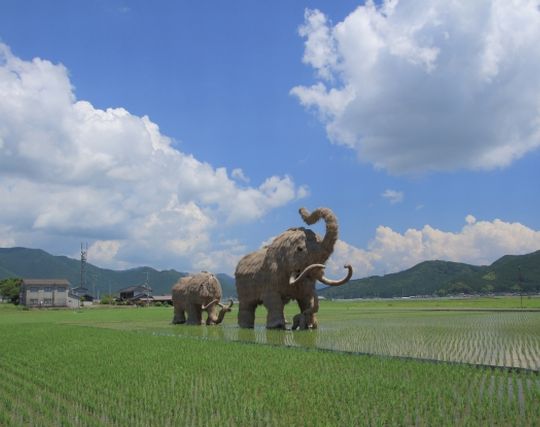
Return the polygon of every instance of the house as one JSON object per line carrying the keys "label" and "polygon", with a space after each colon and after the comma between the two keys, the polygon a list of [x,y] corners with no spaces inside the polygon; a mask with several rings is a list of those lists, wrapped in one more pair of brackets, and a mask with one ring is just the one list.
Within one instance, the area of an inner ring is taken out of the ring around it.
{"label": "house", "polygon": [[138,305],[157,305],[155,304],[164,305],[173,305],[172,296],[170,295],[162,295],[160,296],[151,296],[147,297],[143,296],[131,299],[130,301]]}
{"label": "house", "polygon": [[82,300],[85,301],[93,301],[94,299],[93,295],[92,295],[88,289],[82,286],[78,286],[78,287],[72,289],[71,291],[74,296],[80,301]]}
{"label": "house", "polygon": [[78,301],[70,294],[70,282],[65,279],[23,279],[21,283],[19,298],[19,304],[29,307],[72,307],[77,305]]}
{"label": "house", "polygon": [[172,298],[172,296],[170,295],[163,295],[159,296],[153,296],[152,299],[153,303],[160,303],[164,305],[173,305]]}
{"label": "house", "polygon": [[149,285],[144,284],[142,285],[137,285],[121,289],[118,291],[119,295],[119,300],[122,301],[132,302],[134,303],[139,300],[143,298],[147,298],[151,296],[152,289]]}

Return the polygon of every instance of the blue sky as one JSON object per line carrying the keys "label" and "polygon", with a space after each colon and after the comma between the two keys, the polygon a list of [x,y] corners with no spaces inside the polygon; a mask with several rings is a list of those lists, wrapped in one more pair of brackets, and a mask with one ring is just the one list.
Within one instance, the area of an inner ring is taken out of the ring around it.
{"label": "blue sky", "polygon": [[186,271],[209,270],[232,273],[239,258],[291,226],[301,226],[298,207],[330,206],[339,217],[341,238],[329,266],[339,275],[344,261],[353,263],[356,277],[398,271],[426,259],[442,259],[479,264],[489,263],[507,253],[525,253],[540,249],[540,53],[540,11],[538,1],[498,1],[458,2],[409,0],[375,5],[349,1],[285,1],[265,2],[19,1],[5,0],[0,7],[0,246],[40,247],[53,253],[76,257],[81,240],[89,243],[89,261],[102,267],[121,268],[142,265]]}

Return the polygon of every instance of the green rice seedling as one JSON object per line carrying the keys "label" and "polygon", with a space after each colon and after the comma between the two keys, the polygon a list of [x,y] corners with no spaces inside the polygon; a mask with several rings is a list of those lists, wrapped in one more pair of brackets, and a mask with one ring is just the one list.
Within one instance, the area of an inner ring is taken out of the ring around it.
{"label": "green rice seedling", "polygon": [[0,311],[0,334],[7,345],[0,347],[0,405],[2,425],[132,425],[137,426],[192,425],[342,425],[531,425],[539,419],[540,383],[537,373],[351,354],[345,352],[482,363],[493,352],[500,361],[537,366],[538,330],[538,313],[467,313],[378,310],[363,312],[350,302],[346,322],[331,302],[328,318],[324,318],[321,306],[321,330],[300,332],[255,330],[239,330],[232,319],[219,328],[171,326],[169,309],[89,310],[80,314],[67,311],[45,312]]}

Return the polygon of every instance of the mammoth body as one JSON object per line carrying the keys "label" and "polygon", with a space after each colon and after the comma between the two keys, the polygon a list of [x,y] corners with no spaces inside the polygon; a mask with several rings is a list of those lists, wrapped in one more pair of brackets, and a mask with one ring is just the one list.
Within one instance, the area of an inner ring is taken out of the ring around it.
{"label": "mammoth body", "polygon": [[[207,272],[202,272],[194,275],[181,278],[172,288],[172,296],[174,311],[173,324],[180,324],[185,323],[195,325],[199,325],[204,323],[202,316],[203,311],[207,311],[207,316],[206,325],[212,325],[221,323],[226,312],[229,311],[232,304],[226,307],[219,303],[222,296],[222,291],[220,283],[216,276]],[[221,310],[218,315],[217,306],[221,306]]]}
{"label": "mammoth body", "polygon": [[271,244],[243,257],[239,262],[235,271],[236,285],[240,307],[239,306],[238,322],[240,327],[254,328],[255,311],[258,305],[264,305],[267,310],[266,328],[285,328],[284,306],[291,300],[296,300],[301,313],[295,317],[293,328],[309,329],[317,327],[316,313],[318,309],[318,299],[315,286],[317,280],[328,285],[337,286],[346,283],[352,275],[352,268],[347,265],[348,273],[346,277],[338,281],[329,280],[324,275],[324,264],[330,256],[338,237],[338,227],[336,217],[329,208],[320,208],[310,213],[302,207],[300,213],[304,221],[310,225],[322,218],[326,224],[326,233],[323,238],[311,230],[303,227],[289,229],[274,239]]}

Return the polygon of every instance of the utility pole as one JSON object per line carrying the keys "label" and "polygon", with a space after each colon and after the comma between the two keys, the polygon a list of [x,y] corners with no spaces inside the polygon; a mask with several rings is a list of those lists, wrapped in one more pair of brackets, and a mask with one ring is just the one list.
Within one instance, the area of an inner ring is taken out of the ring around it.
{"label": "utility pole", "polygon": [[521,272],[521,268],[522,267],[518,266],[518,284],[520,295],[520,301],[521,309],[523,309],[523,277]]}
{"label": "utility pole", "polygon": [[81,270],[80,287],[82,288],[86,288],[86,269],[87,257],[88,245],[86,242],[86,247],[84,247],[82,241],[81,243]]}
{"label": "utility pole", "polygon": [[148,308],[149,304],[150,293],[149,278],[149,273],[147,270],[146,275],[145,287],[146,289],[146,305]]}

